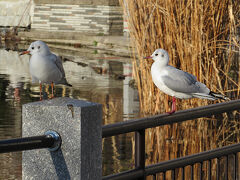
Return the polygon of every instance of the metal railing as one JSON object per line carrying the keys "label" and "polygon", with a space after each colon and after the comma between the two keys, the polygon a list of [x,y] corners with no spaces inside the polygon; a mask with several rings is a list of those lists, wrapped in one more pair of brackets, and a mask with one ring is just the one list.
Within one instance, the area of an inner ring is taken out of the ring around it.
{"label": "metal railing", "polygon": [[[230,154],[234,154],[235,158],[235,165],[237,160],[236,153],[240,151],[240,144],[237,144],[213,150],[200,153],[194,155],[163,162],[145,167],[145,129],[170,124],[177,123],[189,120],[203,117],[207,117],[213,115],[236,110],[240,109],[240,99],[231,101],[200,107],[181,111],[177,111],[176,113],[170,115],[166,114],[163,114],[150,117],[132,120],[107,125],[103,126],[102,133],[102,138],[104,138],[117,135],[131,132],[135,132],[135,169],[123,172],[116,174],[105,176],[101,179],[108,180],[116,180],[125,179],[123,180],[132,179],[145,179],[146,176],[153,175],[153,178],[155,178],[157,173],[163,173],[163,179],[165,179],[165,172],[169,170],[173,171],[173,178],[174,176],[174,169],[179,168],[183,168],[188,165],[192,166],[197,163],[202,164],[203,161],[207,161],[212,162],[209,160],[216,158],[229,155]],[[191,177],[193,178],[193,171],[192,169]],[[184,170],[183,172],[183,180],[184,178]],[[236,166],[235,169],[236,172]]]}
{"label": "metal railing", "polygon": [[0,143],[0,153],[4,153],[29,150],[35,149],[48,148],[49,148],[50,151],[55,151],[60,148],[61,144],[61,138],[59,134],[57,132],[53,131],[46,131],[44,135],[40,136],[29,137],[12,139],[5,140],[1,140]]}

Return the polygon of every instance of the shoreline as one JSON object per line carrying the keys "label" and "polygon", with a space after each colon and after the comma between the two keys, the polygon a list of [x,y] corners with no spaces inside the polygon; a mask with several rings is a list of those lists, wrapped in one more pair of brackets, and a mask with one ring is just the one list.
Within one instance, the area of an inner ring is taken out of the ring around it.
{"label": "shoreline", "polygon": [[[118,36],[89,34],[82,33],[60,32],[38,31],[31,31],[27,32],[25,31],[21,31],[23,32],[18,32],[18,35],[14,37],[19,41],[22,42],[29,42],[37,40],[41,40],[49,44],[52,44],[66,47],[66,45],[73,47],[74,49],[83,48],[88,48],[92,49],[105,50],[109,52],[111,54],[117,55],[125,57],[131,57],[132,49],[130,41],[130,37],[124,36]],[[11,39],[14,40],[14,38]]]}

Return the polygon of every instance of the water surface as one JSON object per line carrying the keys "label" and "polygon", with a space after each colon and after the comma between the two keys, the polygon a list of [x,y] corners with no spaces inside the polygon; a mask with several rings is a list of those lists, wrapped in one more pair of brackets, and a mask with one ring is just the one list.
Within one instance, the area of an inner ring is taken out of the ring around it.
{"label": "water surface", "polygon": [[[93,49],[82,49],[71,47],[64,47],[50,46],[51,51],[61,56],[63,60],[63,64],[68,82],[74,87],[68,87],[60,85],[55,87],[55,97],[69,97],[103,104],[103,124],[107,124],[126,120],[138,116],[138,100],[137,91],[128,84],[132,79],[132,67],[130,58],[111,55],[105,52]],[[3,44],[0,49],[0,139],[4,139],[21,137],[21,108],[23,104],[39,100],[39,84],[31,84],[31,78],[28,67],[29,59],[29,55],[20,56],[18,51],[26,49],[29,44]],[[133,163],[132,152],[132,134],[124,135],[103,139],[103,175],[121,171],[132,167]],[[12,153],[0,154],[0,179],[21,179],[21,153]],[[44,98],[50,96],[51,90],[49,86],[45,84],[44,89]]]}
{"label": "water surface", "polygon": [[[68,87],[60,85],[55,87],[55,97],[69,97],[99,103],[103,105],[103,125],[127,120],[138,117],[139,111],[138,95],[137,90],[132,87],[132,64],[129,58],[113,55],[109,52],[92,49],[75,48],[71,46],[59,47],[61,46],[50,46],[51,51],[61,56],[63,60],[63,64],[68,82],[74,87]],[[202,119],[189,121],[146,130],[146,165],[151,164],[166,160],[220,147],[240,141],[239,120],[239,112],[234,112]],[[11,43],[8,45],[3,45],[0,49],[0,139],[21,137],[21,108],[23,104],[39,100],[39,84],[31,84],[31,79],[28,68],[29,56],[25,55],[20,57],[18,51],[27,48],[28,45],[19,44],[15,45]],[[132,133],[116,136],[103,139],[103,175],[106,175],[133,168],[134,164],[134,153],[133,146],[134,138]],[[21,179],[21,153],[7,153],[5,154],[0,154],[0,179]],[[44,85],[44,97],[47,98],[51,92],[50,86]]]}

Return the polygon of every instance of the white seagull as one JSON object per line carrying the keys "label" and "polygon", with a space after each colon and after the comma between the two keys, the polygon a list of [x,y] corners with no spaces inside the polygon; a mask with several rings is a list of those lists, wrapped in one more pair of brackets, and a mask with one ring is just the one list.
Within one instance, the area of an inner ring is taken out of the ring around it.
{"label": "white seagull", "polygon": [[172,102],[172,110],[167,113],[171,114],[175,112],[176,110],[176,101],[175,97],[180,99],[197,98],[213,100],[221,99],[228,100],[230,99],[220,94],[217,94],[209,90],[210,89],[206,87],[206,85],[198,81],[194,75],[188,73],[169,65],[169,56],[167,52],[163,49],[158,49],[154,51],[154,53],[150,56],[144,58],[146,59],[150,59],[150,58],[154,60],[154,62],[151,67],[151,71],[152,79],[155,85],[163,92],[173,97]]}
{"label": "white seagull", "polygon": [[24,51],[19,54],[21,55],[26,54],[30,54],[31,56],[29,64],[30,72],[30,73],[32,77],[32,82],[35,83],[40,83],[40,100],[42,100],[42,83],[51,84],[52,91],[52,95],[51,98],[54,98],[53,91],[54,84],[61,84],[69,86],[73,86],[67,82],[61,59],[57,56],[55,54],[51,53],[49,47],[42,41],[34,41],[36,42],[32,42],[27,51]]}

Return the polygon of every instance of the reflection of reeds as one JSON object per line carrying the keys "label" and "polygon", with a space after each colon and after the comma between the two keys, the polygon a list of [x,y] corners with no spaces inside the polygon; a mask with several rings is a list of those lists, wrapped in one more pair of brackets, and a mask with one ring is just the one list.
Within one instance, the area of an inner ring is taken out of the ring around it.
{"label": "reflection of reeds", "polygon": [[[183,1],[165,0],[120,0],[127,18],[132,42],[138,54],[138,58],[134,58],[133,63],[135,76],[138,86],[141,110],[144,114],[161,113],[169,110],[169,97],[158,90],[151,81],[151,75],[150,70],[151,62],[144,61],[142,57],[151,55],[154,50],[158,48],[164,48],[169,52],[171,65],[193,74],[197,77],[199,81],[205,83],[211,90],[228,95],[231,99],[238,98],[239,92],[240,74],[238,73],[240,69],[239,59],[233,58],[236,50],[239,46],[237,42],[236,28],[240,23],[238,18],[240,1],[218,0],[208,0],[204,1],[198,0],[187,0]],[[171,125],[148,130],[146,139],[147,145],[147,151],[149,155],[147,160],[147,164],[151,164],[157,162],[206,150],[215,148],[220,145],[224,145],[230,142],[236,142],[239,137],[238,129],[239,125],[237,121],[229,122],[227,114],[218,116],[213,119],[201,119],[190,121],[180,124]],[[191,99],[193,100],[177,100],[178,109],[185,109],[198,106],[206,105],[212,102],[205,100]]]}

